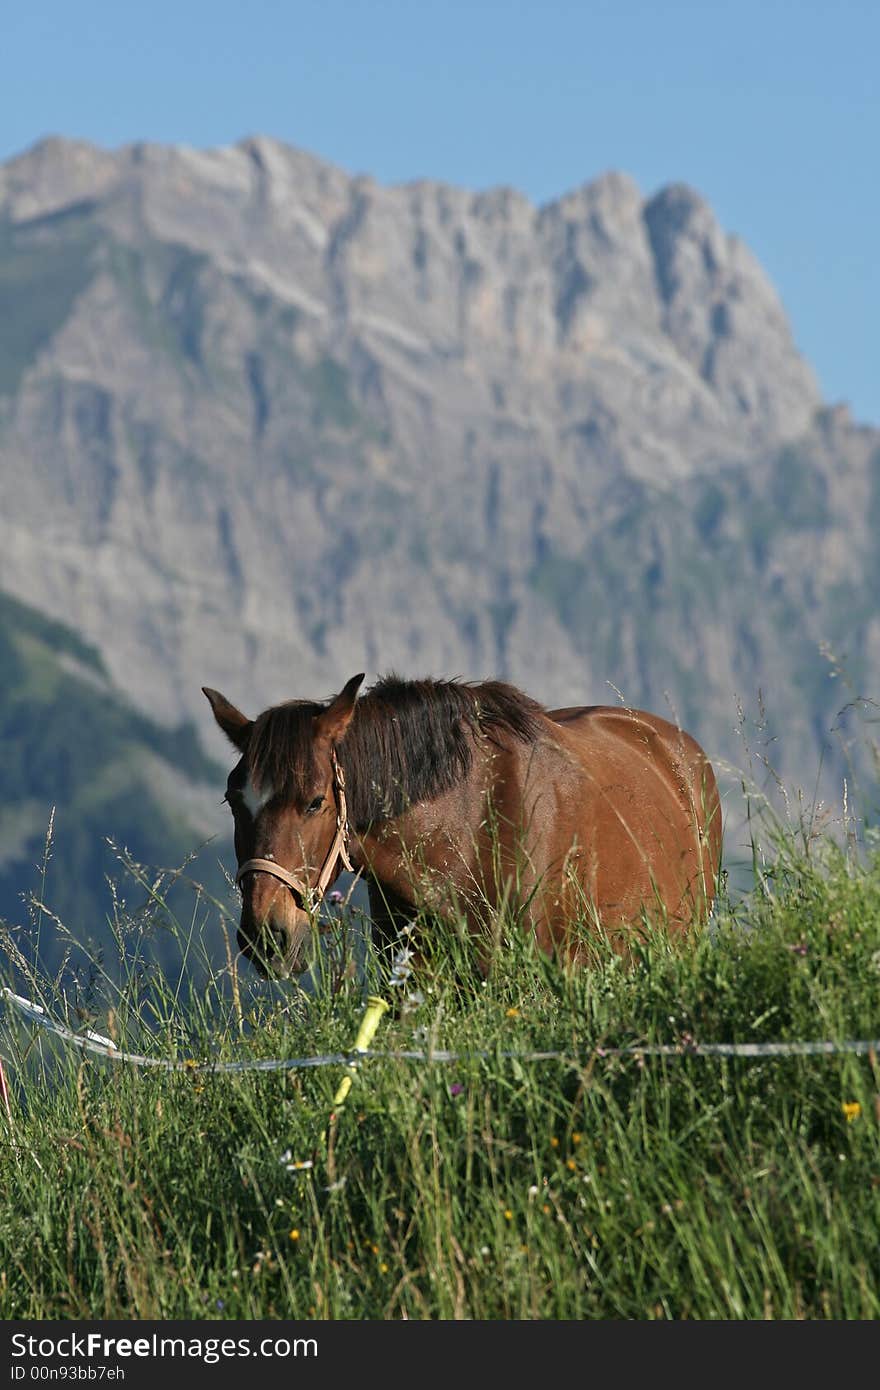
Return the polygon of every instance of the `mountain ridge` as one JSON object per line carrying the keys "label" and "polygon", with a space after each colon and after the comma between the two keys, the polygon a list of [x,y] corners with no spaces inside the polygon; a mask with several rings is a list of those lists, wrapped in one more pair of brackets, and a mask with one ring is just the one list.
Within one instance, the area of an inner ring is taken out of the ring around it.
{"label": "mountain ridge", "polygon": [[141,144],[110,152],[51,139],[0,167],[0,407],[0,586],[77,628],[101,653],[112,678],[140,708],[164,723],[195,721],[209,750],[221,754],[203,707],[202,683],[221,688],[250,712],[291,695],[330,696],[355,670],[507,677],[547,703],[603,702],[613,686],[632,704],[677,706],[701,739],[729,757],[736,751],[734,698],[753,698],[767,673],[783,710],[814,647],[817,669],[783,750],[783,771],[806,776],[832,712],[817,644],[850,641],[871,690],[880,674],[876,611],[859,594],[872,557],[870,528],[880,436],[824,404],[771,283],[742,240],[724,232],[706,201],[680,183],[645,198],[630,177],[611,171],[539,207],[507,187],[476,193],[426,179],[386,187],[263,136],[216,151]]}

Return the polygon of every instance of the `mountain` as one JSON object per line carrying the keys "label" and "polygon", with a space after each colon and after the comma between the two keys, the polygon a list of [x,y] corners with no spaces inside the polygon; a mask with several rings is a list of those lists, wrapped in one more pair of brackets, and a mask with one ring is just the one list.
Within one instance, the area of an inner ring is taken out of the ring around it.
{"label": "mountain", "polygon": [[138,145],[112,152],[53,138],[0,167],[0,588],[73,629],[99,653],[111,683],[157,727],[192,723],[207,754],[229,762],[199,687],[216,686],[250,713],[285,697],[331,695],[353,672],[507,677],[548,703],[625,701],[677,714],[716,758],[742,767],[752,747],[786,779],[839,796],[843,774],[871,781],[870,728],[829,735],[844,704],[880,692],[880,590],[875,536],[880,515],[880,431],[854,423],[843,406],[826,404],[795,345],[778,295],[754,257],[693,190],[677,184],[646,198],[624,174],[609,173],[540,208],[506,187],[478,194],[428,181],[388,188],[261,137],[218,151]]}
{"label": "mountain", "polygon": [[[113,688],[99,653],[70,629],[0,593],[0,788],[0,918],[14,925],[16,941],[26,956],[33,958],[39,933],[26,925],[40,914],[28,910],[27,895],[43,900],[71,931],[106,946],[108,941],[106,877],[114,879],[133,907],[147,900],[148,894],[127,875],[106,840],[141,864],[174,869],[226,823],[218,810],[224,772],[201,751],[194,728],[165,729],[141,715]],[[39,950],[44,964],[57,969],[65,944],[47,919]],[[214,852],[193,869],[215,893],[221,885]],[[43,858],[51,825],[51,837],[43,881]]]}

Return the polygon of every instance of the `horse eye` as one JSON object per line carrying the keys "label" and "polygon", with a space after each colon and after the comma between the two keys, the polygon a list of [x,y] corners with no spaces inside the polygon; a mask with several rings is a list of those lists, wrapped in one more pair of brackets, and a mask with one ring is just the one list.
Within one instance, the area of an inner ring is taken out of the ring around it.
{"label": "horse eye", "polygon": [[305,813],[310,815],[315,813],[320,809],[323,804],[325,799],[323,795],[319,795],[309,804]]}

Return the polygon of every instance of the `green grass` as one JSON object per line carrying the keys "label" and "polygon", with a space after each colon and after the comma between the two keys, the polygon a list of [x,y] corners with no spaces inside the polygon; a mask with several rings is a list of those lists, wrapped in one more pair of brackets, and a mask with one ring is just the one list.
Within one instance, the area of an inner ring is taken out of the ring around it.
{"label": "green grass", "polygon": [[[81,1057],[6,1009],[0,1020],[12,1101],[12,1122],[0,1124],[0,1317],[9,1318],[426,1319],[875,1319],[880,1313],[880,1076],[874,1056],[748,1058],[597,1056],[595,1048],[659,1043],[878,1037],[880,1027],[880,855],[872,848],[857,860],[830,842],[780,838],[752,894],[719,906],[711,930],[685,949],[672,949],[660,932],[648,933],[630,968],[598,942],[591,970],[568,971],[536,955],[511,920],[496,920],[494,965],[486,983],[473,982],[471,951],[454,930],[432,932],[429,964],[402,987],[410,1002],[385,1018],[372,1045],[384,1051],[446,1047],[468,1056],[447,1065],[377,1057],[364,1064],[322,1145],[341,1066],[265,1073],[153,1072]],[[195,898],[192,919],[175,927],[163,914],[159,889],[146,915],[115,914],[116,941],[128,969],[121,989],[99,965],[59,982],[14,977],[13,984],[77,1027],[80,1020],[150,1055],[193,1060],[298,1057],[350,1049],[367,989],[383,988],[375,960],[364,983],[329,965],[312,996],[258,981],[248,968],[208,976],[196,968],[202,941],[231,928],[221,905]],[[154,936],[176,931],[180,967],[159,973],[151,959]],[[557,1049],[563,1059],[528,1063],[502,1054]]]}

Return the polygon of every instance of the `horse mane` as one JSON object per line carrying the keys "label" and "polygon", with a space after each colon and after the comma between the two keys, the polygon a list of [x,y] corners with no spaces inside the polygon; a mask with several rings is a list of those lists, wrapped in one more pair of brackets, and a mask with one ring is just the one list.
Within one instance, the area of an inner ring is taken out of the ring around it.
{"label": "horse mane", "polygon": [[[500,681],[405,680],[392,673],[382,678],[357,702],[352,720],[337,750],[345,775],[350,823],[357,831],[397,816],[415,802],[433,799],[464,781],[473,763],[474,738],[481,735],[496,743],[505,734],[525,743],[533,743],[543,729],[543,707],[515,687]],[[314,718],[327,706],[309,701],[292,701],[265,711],[255,722],[247,752],[248,769],[256,787],[270,786],[304,806],[312,792],[317,775],[314,753]]]}

